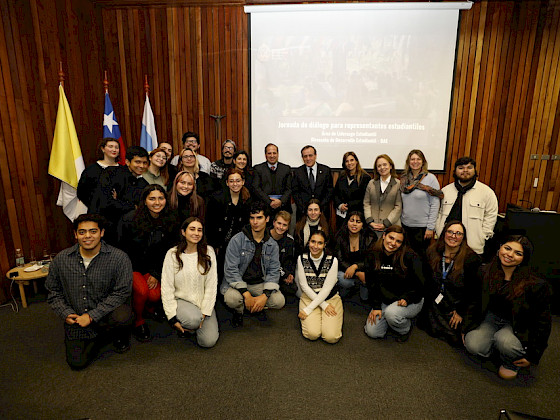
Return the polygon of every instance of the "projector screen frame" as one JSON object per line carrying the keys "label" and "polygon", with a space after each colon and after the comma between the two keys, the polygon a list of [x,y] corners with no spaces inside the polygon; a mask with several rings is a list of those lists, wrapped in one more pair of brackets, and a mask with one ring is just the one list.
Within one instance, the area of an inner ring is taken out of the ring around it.
{"label": "projector screen frame", "polygon": [[[249,150],[253,164],[262,161],[258,157],[258,151],[253,149],[253,115],[252,108],[253,104],[252,79],[253,74],[252,61],[253,48],[252,43],[252,29],[251,14],[263,12],[286,12],[332,10],[369,10],[373,9],[382,10],[424,10],[428,9],[443,10],[458,10],[453,63],[449,100],[450,100],[447,118],[447,129],[443,162],[443,169],[430,169],[430,173],[441,174],[446,173],[451,130],[451,118],[453,110],[453,93],[455,88],[459,37],[461,21],[461,10],[468,10],[472,8],[473,1],[458,1],[456,2],[447,2],[429,3],[423,2],[405,3],[401,2],[389,3],[323,3],[301,4],[259,5],[244,6],[244,11],[249,14],[248,20],[249,51],[248,58],[249,80]],[[361,161],[363,169],[370,172],[375,169]],[[400,173],[403,169],[395,161],[395,167]],[[344,168],[329,165],[335,171],[339,171]],[[321,161],[320,150],[318,150],[318,161]],[[261,155],[264,161],[264,149]],[[350,146],[347,150],[353,150]],[[297,165],[291,168],[301,166]]]}

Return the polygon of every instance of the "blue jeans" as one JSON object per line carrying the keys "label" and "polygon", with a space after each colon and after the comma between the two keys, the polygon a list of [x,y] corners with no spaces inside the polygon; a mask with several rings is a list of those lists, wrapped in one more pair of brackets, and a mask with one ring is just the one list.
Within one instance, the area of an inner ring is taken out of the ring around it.
{"label": "blue jeans", "polygon": [[518,371],[520,367],[514,365],[513,362],[522,358],[525,356],[525,350],[519,339],[515,336],[511,324],[507,321],[488,311],[484,320],[479,327],[471,331],[465,335],[465,348],[472,354],[484,357],[489,357],[494,347],[498,350],[503,366],[514,371]]}
{"label": "blue jeans", "polygon": [[368,299],[368,290],[364,284],[356,277],[348,279],[344,277],[345,272],[341,271],[338,271],[337,276],[339,288],[339,294],[341,298],[345,298],[348,294],[351,288],[358,284],[360,288],[360,298],[364,301]]}
{"label": "blue jeans", "polygon": [[386,334],[387,330],[389,327],[397,333],[401,335],[407,334],[410,330],[411,326],[411,319],[417,316],[423,307],[424,298],[418,303],[411,303],[406,306],[398,306],[396,301],[388,305],[382,303],[381,308],[382,314],[380,319],[377,319],[376,324],[370,324],[367,320],[364,329],[366,334],[372,338],[383,338]]}
{"label": "blue jeans", "polygon": [[197,341],[198,345],[202,347],[213,347],[219,338],[218,324],[215,310],[212,311],[212,315],[205,318],[201,328],[199,326],[203,318],[203,315],[198,307],[191,303],[181,299],[177,299],[177,306],[176,315],[178,320],[183,328],[196,331]]}

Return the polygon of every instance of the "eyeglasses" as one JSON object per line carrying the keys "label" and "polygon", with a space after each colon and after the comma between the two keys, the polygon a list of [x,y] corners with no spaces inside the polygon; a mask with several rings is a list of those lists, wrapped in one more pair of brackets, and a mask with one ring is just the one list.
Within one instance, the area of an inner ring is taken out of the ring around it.
{"label": "eyeglasses", "polygon": [[460,238],[464,237],[464,233],[460,231],[455,231],[447,230],[446,233],[446,235],[451,237],[455,236],[456,238]]}
{"label": "eyeglasses", "polygon": [[234,147],[232,146],[224,146],[223,149],[226,150],[234,150]]}
{"label": "eyeglasses", "polygon": [[182,160],[186,160],[193,159],[196,157],[193,155],[184,155],[183,157],[182,155]]}
{"label": "eyeglasses", "polygon": [[188,144],[198,144],[197,140],[192,139],[190,140],[186,140],[185,143]]}

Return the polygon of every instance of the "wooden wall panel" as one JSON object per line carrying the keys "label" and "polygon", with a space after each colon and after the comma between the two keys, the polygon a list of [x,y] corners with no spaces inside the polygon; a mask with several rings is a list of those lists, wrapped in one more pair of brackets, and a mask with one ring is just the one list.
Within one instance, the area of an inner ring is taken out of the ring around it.
{"label": "wooden wall panel", "polygon": [[[109,91],[126,145],[138,144],[144,103],[144,74],[148,76],[151,102],[160,141],[167,140],[179,151],[182,133],[188,130],[198,131],[202,140],[202,153],[213,160],[219,157],[221,141],[233,138],[240,148],[249,149],[249,79],[248,18],[243,10],[244,0],[194,0],[16,0],[0,3],[0,190],[5,199],[0,201],[0,218],[5,221],[0,232],[0,268],[5,272],[13,259],[14,247],[22,246],[27,256],[32,247],[37,255],[44,246],[55,252],[73,242],[69,223],[55,203],[59,183],[46,174],[58,100],[58,62],[62,61],[67,76],[65,90],[73,113],[86,165],[96,160],[96,146],[100,136],[103,105],[103,70],[107,70],[110,83]],[[530,155],[560,155],[560,0],[505,1],[477,1],[471,10],[461,12],[455,76],[452,96],[446,172],[437,176],[442,185],[451,182],[453,163],[460,156],[469,155],[477,158],[480,180],[495,189],[503,212],[507,203],[527,204],[550,210],[560,210],[560,160],[532,160]],[[224,115],[219,136],[212,115]],[[260,154],[253,159],[253,164],[263,160]],[[537,188],[533,187],[534,178],[539,178]]]}
{"label": "wooden wall panel", "polygon": [[[239,108],[245,103],[248,107],[247,98],[243,93],[248,81],[247,66],[241,62],[248,57],[246,33],[247,18],[241,7],[216,6],[212,7],[180,7],[106,8],[102,10],[104,43],[112,48],[106,51],[108,67],[127,74],[119,84],[111,87],[112,100],[120,122],[124,117],[131,132],[126,131],[128,145],[136,144],[140,129],[144,102],[143,87],[143,75],[147,73],[151,91],[150,99],[154,113],[158,138],[171,142],[176,151],[180,150],[182,133],[192,129],[201,135],[202,153],[213,159],[218,157],[220,150],[219,144],[227,138],[232,138],[244,148],[248,148],[248,115]],[[214,120],[210,115],[227,115],[222,122],[221,133],[217,139]],[[118,103],[125,97],[128,109]],[[230,45],[233,38],[236,45]]]}
{"label": "wooden wall panel", "polygon": [[0,165],[1,190],[4,199],[0,201],[0,217],[2,224],[0,243],[0,269],[2,276],[14,263],[14,248],[22,248],[27,259],[32,251],[41,258],[43,249],[56,252],[68,246],[72,239],[70,223],[56,204],[59,182],[47,174],[58,101],[58,70],[60,60],[67,75],[65,90],[73,115],[84,156],[93,156],[100,135],[103,109],[101,59],[103,37],[97,32],[101,26],[101,15],[89,0],[16,0],[8,2],[0,2],[0,12],[2,23],[0,30]]}
{"label": "wooden wall panel", "polygon": [[[452,181],[453,162],[460,156],[469,155],[477,159],[480,179],[496,190],[502,212],[508,202],[525,205],[529,203],[542,209],[559,210],[558,160],[531,160],[530,155],[536,154],[540,156],[557,154],[559,148],[558,125],[560,89],[557,82],[558,50],[560,43],[559,15],[560,1],[514,2],[512,1],[476,2],[470,11],[462,12],[451,117],[450,139],[447,155],[446,173],[437,175],[443,186]],[[533,182],[538,176],[538,186],[534,189]]]}

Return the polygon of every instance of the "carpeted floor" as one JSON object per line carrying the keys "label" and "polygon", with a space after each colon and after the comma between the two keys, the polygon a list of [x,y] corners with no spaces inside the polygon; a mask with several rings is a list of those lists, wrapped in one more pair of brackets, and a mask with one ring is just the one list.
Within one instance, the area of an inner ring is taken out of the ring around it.
{"label": "carpeted floor", "polygon": [[489,363],[483,369],[460,352],[416,329],[407,343],[401,345],[390,338],[376,341],[368,338],[362,330],[368,310],[355,300],[345,303],[343,339],[335,345],[305,340],[301,335],[295,302],[268,315],[268,323],[245,317],[245,326],[240,329],[231,329],[229,314],[220,305],[218,312],[221,336],[215,348],[206,350],[198,348],[191,339],[179,339],[167,325],[148,321],[155,337],[151,343],[140,344],[132,339],[132,349],[126,354],[116,354],[109,345],[96,361],[83,372],[70,371],[64,360],[63,327],[45,302],[44,293],[30,298],[30,306],[16,314],[6,307],[0,309],[0,418],[7,419],[299,419],[337,418],[352,419],[497,419],[501,407],[550,418],[560,418],[560,320],[555,316],[549,346],[537,368],[523,374],[514,382],[506,383],[498,378]]}

